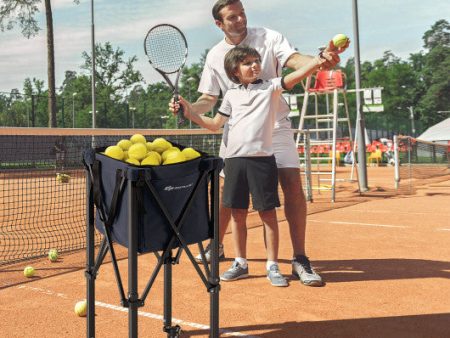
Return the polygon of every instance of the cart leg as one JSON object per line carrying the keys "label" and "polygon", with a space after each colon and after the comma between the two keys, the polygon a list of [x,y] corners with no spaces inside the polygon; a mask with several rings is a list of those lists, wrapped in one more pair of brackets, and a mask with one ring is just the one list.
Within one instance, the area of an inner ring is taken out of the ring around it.
{"label": "cart leg", "polygon": [[139,301],[138,297],[137,284],[138,275],[137,268],[137,222],[135,196],[135,184],[132,180],[128,180],[128,207],[129,211],[128,228],[128,236],[129,240],[128,253],[128,306],[129,328],[129,338],[138,338],[138,324],[137,320]]}
{"label": "cart leg", "polygon": [[164,258],[164,324],[163,331],[167,333],[167,338],[175,338],[179,337],[181,330],[180,325],[172,326],[172,269],[173,259],[172,250],[169,250],[167,257]]}
{"label": "cart leg", "polygon": [[211,187],[213,196],[213,211],[212,209],[214,224],[214,235],[212,245],[211,277],[211,283],[216,286],[209,290],[210,296],[210,338],[219,338],[219,293],[220,289],[219,268],[219,259],[218,255],[219,247],[219,172],[216,168],[212,174],[213,175]]}
{"label": "cart leg", "polygon": [[93,272],[95,263],[94,260],[94,243],[95,239],[94,226],[94,205],[92,188],[91,183],[91,178],[88,172],[86,172],[86,190],[87,200],[86,211],[87,209],[86,218],[87,227],[86,232],[86,269],[85,273],[86,281],[87,315],[86,337],[91,338],[95,337],[95,276]]}

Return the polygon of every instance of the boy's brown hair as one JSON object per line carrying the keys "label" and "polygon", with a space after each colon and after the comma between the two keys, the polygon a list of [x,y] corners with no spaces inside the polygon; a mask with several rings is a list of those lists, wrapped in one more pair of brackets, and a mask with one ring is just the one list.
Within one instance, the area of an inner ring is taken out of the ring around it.
{"label": "boy's brown hair", "polygon": [[257,50],[251,47],[247,46],[237,46],[232,49],[226,53],[224,60],[224,67],[227,75],[230,80],[235,83],[240,84],[239,78],[234,74],[238,68],[240,63],[244,61],[246,57],[250,56],[257,57],[261,62],[261,57]]}

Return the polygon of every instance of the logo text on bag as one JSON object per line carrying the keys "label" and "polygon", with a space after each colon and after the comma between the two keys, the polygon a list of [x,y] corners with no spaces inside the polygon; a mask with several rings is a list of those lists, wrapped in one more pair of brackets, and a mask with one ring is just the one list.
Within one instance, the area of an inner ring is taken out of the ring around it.
{"label": "logo text on bag", "polygon": [[193,186],[193,183],[189,183],[191,184],[180,186],[167,186],[163,189],[166,191],[171,191],[176,190],[185,189],[189,188]]}

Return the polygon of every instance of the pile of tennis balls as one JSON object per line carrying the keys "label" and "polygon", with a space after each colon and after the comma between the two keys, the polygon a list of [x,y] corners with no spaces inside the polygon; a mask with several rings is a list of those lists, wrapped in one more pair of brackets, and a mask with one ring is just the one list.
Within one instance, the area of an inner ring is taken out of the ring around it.
{"label": "pile of tennis balls", "polygon": [[153,142],[148,142],[144,136],[140,134],[135,134],[129,139],[122,139],[115,145],[107,147],[104,153],[106,156],[138,166],[150,165],[151,166],[165,165],[184,162],[202,156],[199,152],[190,147],[181,150],[177,147],[173,146],[169,141],[161,137],[154,139]]}

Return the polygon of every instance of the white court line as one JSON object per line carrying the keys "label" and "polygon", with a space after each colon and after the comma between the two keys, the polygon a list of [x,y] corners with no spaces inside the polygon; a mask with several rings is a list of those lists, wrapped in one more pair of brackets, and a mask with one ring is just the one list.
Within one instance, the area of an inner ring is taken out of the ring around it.
{"label": "white court line", "polygon": [[[387,210],[376,210],[372,209],[364,210],[358,210],[360,209],[354,210],[352,208],[351,212],[368,213],[388,214],[392,214],[394,213],[397,215],[430,215],[430,214],[442,216],[448,216],[449,214],[450,213],[445,213],[425,212],[407,212],[395,211],[395,212]],[[349,210],[344,209],[346,208],[343,208],[339,209],[335,209],[335,211],[343,211],[348,212]]]}
{"label": "white court line", "polygon": [[394,225],[382,224],[362,223],[358,222],[353,222],[333,221],[328,221],[312,220],[308,219],[308,222],[317,222],[333,224],[340,224],[357,225],[370,226],[379,227],[398,228],[409,228],[409,226]]}
{"label": "white court line", "polygon": [[442,229],[437,229],[437,231],[450,231],[450,229],[444,228],[440,228]]}
{"label": "white court line", "polygon": [[[46,289],[24,285],[21,285],[16,288],[20,289],[24,289],[36,292],[47,295],[59,297],[60,298],[69,299],[69,297],[63,293],[59,293]],[[209,330],[210,327],[207,325],[190,322],[174,318],[171,319],[174,324],[180,324],[180,326],[187,326],[198,329]],[[128,312],[128,308],[96,301],[95,304],[97,306],[122,312]],[[220,334],[228,336],[244,337],[253,338],[262,338],[258,336],[249,335],[239,332],[232,331],[220,329]],[[138,315],[140,316],[158,320],[163,321],[164,317],[161,315],[151,313],[143,311],[138,311]]]}

